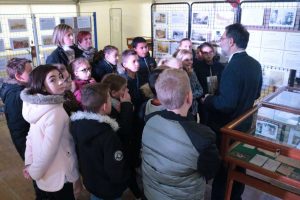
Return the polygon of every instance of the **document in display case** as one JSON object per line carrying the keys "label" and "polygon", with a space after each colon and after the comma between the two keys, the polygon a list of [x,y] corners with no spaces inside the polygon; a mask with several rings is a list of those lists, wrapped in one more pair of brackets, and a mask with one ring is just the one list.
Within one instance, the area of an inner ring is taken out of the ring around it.
{"label": "document in display case", "polygon": [[265,106],[273,108],[281,109],[293,112],[300,114],[300,88],[290,87],[283,87],[279,89],[274,93],[265,98],[262,103]]}
{"label": "document in display case", "polygon": [[[300,199],[300,115],[296,108],[292,110],[293,107],[299,106],[293,102],[284,103],[283,99],[288,98],[291,102],[293,97],[297,99],[298,92],[283,90],[268,100],[268,105],[261,104],[227,125],[221,129],[222,135],[222,145],[221,150],[223,159],[227,162],[229,166],[227,188],[226,199],[230,199],[231,190],[233,181],[241,182],[283,199]],[[242,173],[236,170],[236,166],[244,168],[248,171],[254,172],[257,176]],[[286,109],[283,105],[288,106]]]}

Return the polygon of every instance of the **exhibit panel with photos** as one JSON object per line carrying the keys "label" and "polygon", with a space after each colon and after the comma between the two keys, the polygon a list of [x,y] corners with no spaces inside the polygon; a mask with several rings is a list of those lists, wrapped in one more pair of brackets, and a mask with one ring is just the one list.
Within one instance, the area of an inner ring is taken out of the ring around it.
{"label": "exhibit panel with photos", "polygon": [[64,23],[69,25],[73,28],[74,36],[74,43],[76,40],[75,36],[79,31],[84,30],[91,32],[94,43],[97,37],[94,33],[94,18],[93,13],[80,13],[80,17],[75,13],[53,13],[51,14],[38,14],[8,15],[0,15],[0,77],[7,77],[5,69],[8,60],[14,57],[26,58],[33,61],[34,65],[45,63],[47,56],[57,47],[52,42],[52,36],[54,28],[57,24]]}
{"label": "exhibit panel with photos", "polygon": [[31,15],[27,14],[13,15],[0,15],[0,78],[3,78],[7,76],[6,71],[6,66],[7,62],[10,58],[15,57],[26,58],[32,60],[32,57],[30,53],[33,39],[32,24],[32,20]]}
{"label": "exhibit panel with photos", "polygon": [[38,39],[38,43],[40,51],[40,59],[43,64],[46,60],[46,59],[56,47],[52,42],[52,35],[54,27],[59,24],[66,24],[72,27],[74,36],[74,42],[76,43],[77,39],[76,36],[79,31],[87,31],[91,32],[92,36],[93,46],[95,46],[96,35],[94,33],[94,18],[93,13],[83,13],[79,16],[75,13],[69,13],[67,14],[36,14],[36,18],[37,18],[36,22]]}
{"label": "exhibit panel with photos", "polygon": [[288,85],[290,70],[296,70],[295,77],[300,77],[300,28],[299,30],[300,16],[299,3],[296,1],[264,1],[260,2],[248,1],[243,1],[240,6],[241,7],[240,22],[242,24],[248,29],[250,36],[248,46],[246,50],[248,54],[258,60],[262,64],[264,81],[263,82],[263,90],[267,90],[271,86],[279,87]]}
{"label": "exhibit panel with photos", "polygon": [[236,22],[236,17],[238,10],[228,2],[194,2],[191,6],[191,33],[190,38],[195,45],[198,45],[204,42],[211,42],[215,44],[219,41],[223,33],[226,26]]}
{"label": "exhibit panel with photos", "polygon": [[189,33],[189,3],[169,3],[163,4],[159,3],[157,4],[152,4],[151,10],[152,16],[152,27],[153,49],[153,56],[156,58],[161,58],[169,54],[173,54],[177,50],[180,40],[188,37]]}

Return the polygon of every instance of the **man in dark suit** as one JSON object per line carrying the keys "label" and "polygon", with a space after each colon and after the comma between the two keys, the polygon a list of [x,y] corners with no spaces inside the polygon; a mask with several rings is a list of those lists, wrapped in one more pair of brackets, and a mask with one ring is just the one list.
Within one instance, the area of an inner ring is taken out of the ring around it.
{"label": "man in dark suit", "polygon": [[[254,101],[259,97],[262,84],[262,73],[261,66],[258,61],[251,57],[245,52],[249,39],[249,32],[240,24],[236,24],[238,23],[227,26],[220,40],[220,45],[223,55],[229,57],[228,64],[225,68],[222,75],[220,84],[219,93],[216,95],[206,95],[203,100],[204,106],[210,111],[210,119],[208,120],[208,124],[217,134],[217,141],[219,146],[221,142],[221,137],[220,128],[247,111],[248,110],[253,107]],[[217,174],[212,186],[212,199],[224,199],[227,174],[227,169],[224,167],[220,169],[219,175]],[[232,190],[231,199],[240,199],[244,189],[244,185],[235,183]],[[248,129],[251,124],[251,120],[247,120],[243,125],[239,126],[239,130],[244,131]],[[240,171],[245,171],[244,169],[240,169]]]}

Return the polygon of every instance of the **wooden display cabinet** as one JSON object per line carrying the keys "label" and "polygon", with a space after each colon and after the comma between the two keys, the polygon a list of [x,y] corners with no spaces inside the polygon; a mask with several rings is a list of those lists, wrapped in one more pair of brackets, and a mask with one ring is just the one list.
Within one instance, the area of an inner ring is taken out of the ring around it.
{"label": "wooden display cabinet", "polygon": [[[267,97],[264,102],[227,125],[221,129],[222,135],[222,145],[221,149],[222,157],[228,165],[228,175],[226,195],[226,200],[230,199],[233,181],[241,182],[283,199],[293,200],[300,199],[300,114],[299,109],[300,94],[298,89],[292,88],[284,88],[279,90],[275,93]],[[249,173],[244,174],[237,171],[236,168],[237,166],[245,168]]]}

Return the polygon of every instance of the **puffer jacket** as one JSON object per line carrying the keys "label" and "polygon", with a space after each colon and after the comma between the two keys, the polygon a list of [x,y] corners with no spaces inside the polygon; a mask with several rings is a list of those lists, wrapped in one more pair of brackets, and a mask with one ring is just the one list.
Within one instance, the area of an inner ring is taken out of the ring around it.
{"label": "puffer jacket", "polygon": [[143,132],[142,141],[142,166],[144,193],[148,200],[187,200],[199,200],[204,198],[206,180],[213,178],[218,170],[220,163],[218,152],[215,142],[215,135],[211,129],[203,125],[196,123],[187,117],[183,117],[172,112],[166,110],[153,113],[146,117],[147,122]]}
{"label": "puffer jacket", "polygon": [[0,90],[0,92],[1,98],[4,104],[4,111],[7,123],[7,125],[9,129],[12,140],[19,154],[24,161],[24,158],[26,144],[26,138],[29,130],[30,124],[26,121],[24,119],[22,115],[22,107],[23,103],[20,97],[20,95],[21,91],[26,87],[22,85],[21,85],[14,79],[7,79],[3,84]]}
{"label": "puffer jacket", "polygon": [[23,108],[22,112],[24,119],[30,123],[30,129],[27,137],[25,155],[25,165],[28,166],[28,171],[32,179],[36,180],[37,186],[44,191],[53,192],[61,190],[65,182],[75,182],[79,177],[76,154],[73,139],[69,131],[69,118],[63,107],[63,96],[59,95],[45,95],[37,94],[33,95],[29,94],[27,88],[21,92],[21,98],[23,101]]}

